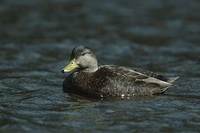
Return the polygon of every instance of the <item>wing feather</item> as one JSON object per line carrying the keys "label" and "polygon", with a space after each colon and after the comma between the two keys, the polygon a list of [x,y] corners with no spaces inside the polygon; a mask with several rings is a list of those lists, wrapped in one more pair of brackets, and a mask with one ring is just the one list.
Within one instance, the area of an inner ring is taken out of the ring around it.
{"label": "wing feather", "polygon": [[[171,83],[167,82],[167,78],[161,75],[151,72],[142,70],[142,69],[135,68],[133,69],[125,67],[118,66],[112,65],[102,65],[104,66],[100,66],[100,68],[106,68],[112,70],[112,72],[116,74],[117,75],[125,77],[128,77],[136,80],[133,81],[138,82],[136,81],[141,81],[148,84],[157,84],[161,86],[162,87],[167,87],[172,85]],[[163,77],[161,79],[157,78],[159,77]],[[165,80],[162,80],[163,79]]]}

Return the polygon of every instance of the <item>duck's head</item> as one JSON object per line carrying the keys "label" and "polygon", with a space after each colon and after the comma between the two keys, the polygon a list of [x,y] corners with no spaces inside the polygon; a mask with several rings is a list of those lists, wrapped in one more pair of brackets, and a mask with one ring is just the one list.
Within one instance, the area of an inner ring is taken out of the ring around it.
{"label": "duck's head", "polygon": [[88,72],[94,72],[98,69],[98,65],[96,57],[93,51],[90,49],[86,47],[82,46],[77,46],[79,47],[75,47],[72,51],[68,65],[61,71],[64,73],[71,73],[79,71]]}

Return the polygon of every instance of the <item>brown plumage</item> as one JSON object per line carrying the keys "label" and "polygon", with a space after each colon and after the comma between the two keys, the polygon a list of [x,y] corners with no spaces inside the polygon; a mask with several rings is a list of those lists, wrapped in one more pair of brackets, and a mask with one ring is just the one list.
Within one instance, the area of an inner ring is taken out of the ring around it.
{"label": "brown plumage", "polygon": [[[78,47],[74,48],[71,57],[75,60],[76,68],[72,70],[70,70],[71,74],[65,78],[63,84],[63,88],[65,92],[78,93],[76,94],[84,95],[96,98],[115,97],[120,97],[125,98],[123,97],[142,96],[147,96],[156,94],[160,94],[166,91],[172,84],[178,77],[172,78],[168,78],[158,74],[140,69],[134,68],[136,69],[131,69],[126,67],[122,67],[113,65],[104,65],[98,67],[96,58],[93,52],[88,48],[81,46]],[[68,66],[62,71],[69,73]],[[90,60],[94,60],[93,61],[86,61],[90,59]],[[94,64],[89,64],[94,61]],[[87,60],[81,62],[80,60]]]}

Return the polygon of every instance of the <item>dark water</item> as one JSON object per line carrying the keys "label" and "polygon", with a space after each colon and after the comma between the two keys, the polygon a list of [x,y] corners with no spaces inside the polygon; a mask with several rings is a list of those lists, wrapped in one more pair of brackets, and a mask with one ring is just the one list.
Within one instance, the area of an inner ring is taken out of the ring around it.
{"label": "dark water", "polygon": [[[53,0],[47,1],[35,0],[31,1],[23,0],[1,0],[0,3],[0,132],[4,133],[11,132],[21,133],[26,132],[96,132],[189,132],[196,133],[200,132],[200,27],[200,0],[142,0],[138,1],[128,0],[103,0],[99,1],[89,0]],[[169,89],[165,95],[150,97],[134,98],[130,100],[120,100],[98,101],[68,95],[62,92],[62,87],[63,75],[59,72],[65,64],[72,48],[78,45],[86,45],[95,49],[100,63],[103,64],[114,64],[126,66],[135,66],[173,76],[180,76],[181,78],[176,82],[176,86]]]}

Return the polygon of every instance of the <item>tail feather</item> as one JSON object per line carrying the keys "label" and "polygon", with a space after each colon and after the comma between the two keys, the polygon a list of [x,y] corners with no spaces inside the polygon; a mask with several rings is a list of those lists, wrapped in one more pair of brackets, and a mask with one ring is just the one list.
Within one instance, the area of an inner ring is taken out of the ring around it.
{"label": "tail feather", "polygon": [[172,83],[178,79],[180,78],[178,77],[172,77],[168,78],[168,81],[166,82]]}
{"label": "tail feather", "polygon": [[[167,82],[171,84],[172,86],[172,83],[178,79],[180,78],[178,77],[170,77],[172,78],[168,78]],[[164,93],[170,86],[166,87],[161,89],[161,93]]]}

